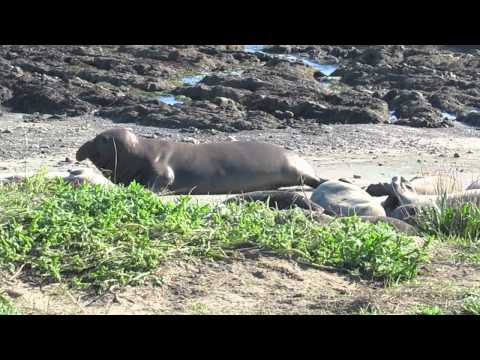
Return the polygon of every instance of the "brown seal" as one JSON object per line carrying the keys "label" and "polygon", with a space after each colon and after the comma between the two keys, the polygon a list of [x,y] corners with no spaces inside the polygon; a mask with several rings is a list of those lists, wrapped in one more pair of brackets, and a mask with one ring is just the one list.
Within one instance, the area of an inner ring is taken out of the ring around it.
{"label": "brown seal", "polygon": [[217,194],[238,193],[262,190],[271,190],[279,188],[304,184],[315,188],[324,181],[318,178],[310,165],[297,155],[278,146],[257,142],[241,142],[198,144],[176,143],[154,139],[140,138],[129,129],[123,128],[115,128],[104,132],[82,145],[76,155],[78,162],[89,158],[103,173],[110,172],[110,178],[113,182],[127,185],[134,180],[157,192],[166,190],[179,194]]}

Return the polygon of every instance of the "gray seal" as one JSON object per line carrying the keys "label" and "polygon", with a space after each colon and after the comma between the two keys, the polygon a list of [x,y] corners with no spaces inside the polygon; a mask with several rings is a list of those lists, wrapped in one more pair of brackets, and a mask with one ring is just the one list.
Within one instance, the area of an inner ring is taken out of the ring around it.
{"label": "gray seal", "polygon": [[263,190],[273,190],[282,187],[305,185],[315,188],[326,180],[318,179],[313,169],[306,161],[294,153],[278,146],[259,142],[240,142],[197,144],[177,143],[138,137],[130,128],[115,128],[103,132],[81,146],[76,155],[78,162],[89,158],[104,174],[108,174],[113,183],[128,185],[134,180],[155,192],[168,191],[178,194],[218,194],[239,193]]}

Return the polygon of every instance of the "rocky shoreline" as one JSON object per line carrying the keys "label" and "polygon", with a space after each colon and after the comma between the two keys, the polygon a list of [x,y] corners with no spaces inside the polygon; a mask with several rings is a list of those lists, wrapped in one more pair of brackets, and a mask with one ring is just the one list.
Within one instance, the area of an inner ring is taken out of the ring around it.
{"label": "rocky shoreline", "polygon": [[431,128],[452,126],[456,119],[472,126],[480,125],[480,92],[479,87],[480,47],[377,45],[362,46],[334,45],[243,46],[135,45],[80,46],[2,45],[0,49],[0,105],[9,112],[50,114],[54,118],[93,115],[123,123],[134,123],[172,129],[230,132],[290,128],[307,129],[311,132],[322,132],[321,124],[392,124]]}
{"label": "rocky shoreline", "polygon": [[130,126],[141,136],[162,138],[170,141],[201,142],[256,140],[283,146],[307,158],[321,175],[331,178],[360,176],[361,181],[388,181],[395,175],[411,176],[441,168],[476,173],[480,172],[477,157],[480,147],[478,124],[480,100],[478,69],[480,65],[480,51],[475,48],[455,48],[444,46],[370,46],[294,45],[183,46],[112,45],[104,46],[46,46],[0,45],[0,98],[3,114],[0,118],[0,173],[35,171],[45,165],[62,171],[77,164],[66,162],[66,158],[73,159],[77,148],[97,133],[114,126]]}

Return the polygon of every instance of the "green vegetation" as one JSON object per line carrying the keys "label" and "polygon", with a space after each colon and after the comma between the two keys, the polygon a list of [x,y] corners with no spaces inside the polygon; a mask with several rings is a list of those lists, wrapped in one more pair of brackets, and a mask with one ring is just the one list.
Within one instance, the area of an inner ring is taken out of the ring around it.
{"label": "green vegetation", "polygon": [[476,204],[469,202],[462,203],[455,206],[447,206],[443,201],[438,209],[431,208],[423,209],[417,216],[415,221],[418,227],[424,234],[432,236],[441,241],[452,243],[459,247],[461,251],[455,256],[459,261],[480,264],[480,208]]}
{"label": "green vegetation", "polygon": [[20,313],[10,301],[6,298],[0,294],[0,315],[19,315]]}
{"label": "green vegetation", "polygon": [[474,293],[476,294],[471,294],[464,299],[463,304],[463,309],[466,314],[475,315],[480,315],[480,294],[478,293]]}
{"label": "green vegetation", "polygon": [[444,315],[444,311],[439,307],[435,305],[418,305],[416,309],[415,314],[420,315]]}
{"label": "green vegetation", "polygon": [[422,210],[417,217],[417,222],[420,228],[426,233],[434,235],[440,238],[459,238],[471,242],[478,242],[480,238],[480,209],[477,205],[470,202],[463,203],[453,207],[446,205],[444,201],[440,206],[438,210],[433,208]]}
{"label": "green vegetation", "polygon": [[371,306],[372,305],[368,305],[358,309],[356,312],[353,313],[356,315],[384,315],[381,310]]}
{"label": "green vegetation", "polygon": [[326,228],[311,220],[299,209],[283,212],[274,211],[261,203],[230,204],[226,206],[192,204],[187,196],[180,197],[177,202],[167,202],[135,182],[127,187],[120,186],[110,189],[86,184],[76,189],[61,179],[47,179],[40,174],[21,182],[0,185],[0,266],[13,271],[24,265],[23,270],[38,281],[55,281],[82,288],[92,288],[100,292],[115,284],[135,284],[154,278],[155,270],[161,262],[171,257],[199,256],[214,259],[226,257],[243,247],[253,247],[273,251],[280,255],[291,256],[313,264],[332,266],[346,270],[363,278],[383,281],[387,283],[413,278],[426,258],[426,248],[418,246],[410,237],[397,233],[387,224],[368,224],[354,218],[339,219]]}

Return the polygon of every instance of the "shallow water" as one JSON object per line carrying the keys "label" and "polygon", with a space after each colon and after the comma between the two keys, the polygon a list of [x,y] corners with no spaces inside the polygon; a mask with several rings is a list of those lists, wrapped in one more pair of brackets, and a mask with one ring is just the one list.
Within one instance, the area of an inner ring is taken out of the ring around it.
{"label": "shallow water", "polygon": [[262,51],[265,47],[265,45],[245,45],[244,47],[244,51],[250,53],[262,52]]}
{"label": "shallow water", "polygon": [[203,72],[199,74],[195,75],[190,75],[182,77],[182,83],[185,85],[195,86],[205,79],[207,76],[211,76],[213,74],[225,75],[234,76],[241,76],[244,72],[244,70],[230,70],[228,71],[216,71],[212,73],[208,72]]}
{"label": "shallow water", "polygon": [[244,72],[244,70],[234,70],[226,72],[228,76],[229,75],[236,76],[241,76]]}
{"label": "shallow water", "polygon": [[321,64],[317,62],[311,60],[303,59],[299,59],[305,63],[305,64],[309,65],[323,73],[324,75],[329,76],[332,74],[338,69],[338,65],[332,64]]}
{"label": "shallow water", "polygon": [[159,95],[158,100],[166,104],[170,105],[183,104],[183,102],[176,99],[176,97],[172,95],[163,95],[165,96],[160,96]]}
{"label": "shallow water", "polygon": [[450,113],[446,112],[442,112],[442,118],[445,119],[445,118],[449,120],[456,120],[457,116],[457,114]]}
{"label": "shallow water", "polygon": [[182,80],[183,84],[188,85],[194,86],[195,85],[202,81],[207,75],[208,74],[200,74],[198,75],[191,75],[183,77]]}
{"label": "shallow water", "polygon": [[389,120],[392,122],[399,120],[398,119],[397,115],[396,117],[396,113],[393,109],[393,111],[389,111]]}
{"label": "shallow water", "polygon": [[310,66],[319,71],[324,75],[329,76],[334,73],[337,69],[339,65],[333,64],[323,64],[311,59],[307,59],[297,54],[291,54],[287,55],[283,54],[271,54],[264,52],[265,45],[245,45],[244,51],[250,53],[262,53],[294,62],[295,61],[300,61],[309,66]]}

